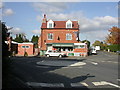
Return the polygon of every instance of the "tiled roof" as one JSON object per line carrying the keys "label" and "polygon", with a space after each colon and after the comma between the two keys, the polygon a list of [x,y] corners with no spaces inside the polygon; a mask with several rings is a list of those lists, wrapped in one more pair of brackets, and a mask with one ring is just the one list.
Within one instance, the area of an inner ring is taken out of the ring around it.
{"label": "tiled roof", "polygon": [[[66,22],[68,21],[53,21],[54,22],[54,26],[55,30],[57,28],[66,28]],[[72,21],[72,28],[77,29],[79,28],[78,21]],[[42,23],[41,29],[42,28],[47,28],[47,21],[46,23]]]}

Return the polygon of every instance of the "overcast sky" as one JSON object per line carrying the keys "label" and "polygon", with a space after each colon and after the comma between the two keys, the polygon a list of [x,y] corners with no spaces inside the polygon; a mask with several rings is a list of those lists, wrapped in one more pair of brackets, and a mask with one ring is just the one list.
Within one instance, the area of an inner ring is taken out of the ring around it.
{"label": "overcast sky", "polygon": [[30,40],[32,37],[32,35],[39,35],[40,33],[41,22],[43,18],[43,14],[45,14],[47,15],[47,19],[60,20],[69,20],[67,19],[73,20],[77,20],[79,21],[80,29],[80,39],[83,40],[87,39],[88,40],[92,43],[96,40],[100,40],[100,41],[104,40],[108,33],[108,29],[109,29],[113,26],[117,26],[118,22],[118,18],[117,20],[118,14],[118,2],[5,2],[1,5],[0,3],[0,8],[2,8],[2,21],[6,22],[7,26],[9,27],[13,27],[13,29],[11,31],[13,36],[18,33],[22,33],[21,32],[25,33],[28,39]]}

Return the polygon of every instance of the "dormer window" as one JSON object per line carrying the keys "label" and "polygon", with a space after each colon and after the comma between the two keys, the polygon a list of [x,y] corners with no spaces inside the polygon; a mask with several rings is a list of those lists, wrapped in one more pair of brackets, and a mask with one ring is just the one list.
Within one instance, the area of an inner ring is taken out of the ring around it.
{"label": "dormer window", "polygon": [[54,28],[54,22],[51,20],[50,19],[47,23],[47,28]]}
{"label": "dormer window", "polygon": [[66,28],[72,28],[72,23],[69,19],[66,23]]}

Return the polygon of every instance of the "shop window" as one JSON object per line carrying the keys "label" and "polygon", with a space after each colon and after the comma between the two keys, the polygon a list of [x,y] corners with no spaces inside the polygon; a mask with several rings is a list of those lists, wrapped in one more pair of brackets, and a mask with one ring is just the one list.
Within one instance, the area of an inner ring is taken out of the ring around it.
{"label": "shop window", "polygon": [[79,46],[75,46],[75,48],[85,48],[85,45],[77,45]]}

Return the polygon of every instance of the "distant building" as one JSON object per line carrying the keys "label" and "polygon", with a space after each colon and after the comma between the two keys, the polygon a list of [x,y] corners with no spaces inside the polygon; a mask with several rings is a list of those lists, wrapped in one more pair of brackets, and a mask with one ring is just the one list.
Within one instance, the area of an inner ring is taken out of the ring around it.
{"label": "distant building", "polygon": [[62,52],[66,52],[68,56],[73,55],[79,56],[80,55],[85,55],[86,57],[87,53],[87,45],[85,43],[81,43],[79,37],[79,26],[78,21],[73,21],[69,20],[65,21],[54,21],[50,19],[51,20],[47,20],[46,15],[44,15],[44,17],[42,21],[41,30],[41,34],[39,38],[38,45],[40,52],[41,56],[42,54],[43,56],[47,49],[48,50],[58,50]]}
{"label": "distant building", "polygon": [[[24,56],[25,52],[27,52],[28,56],[33,55],[34,55],[34,49],[35,51],[34,46],[34,44],[30,42],[19,43],[12,41],[11,40],[11,45],[10,49],[12,54],[14,55],[12,56],[16,55],[14,56]],[[4,42],[7,43],[9,46],[9,42],[7,41]]]}
{"label": "distant building", "polygon": [[95,46],[96,51],[97,50],[100,50],[100,46]]}

